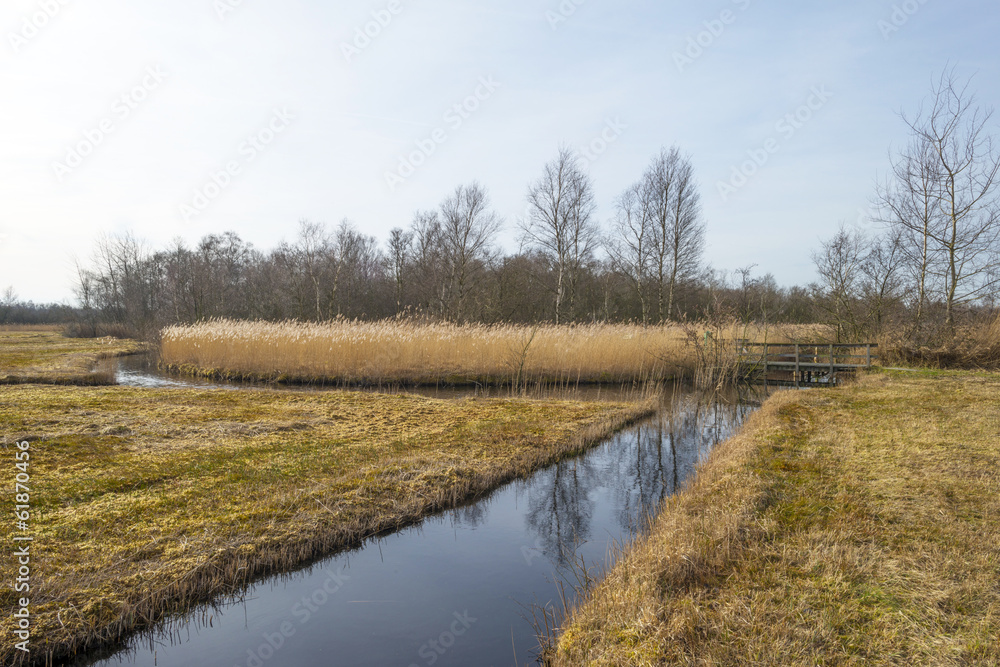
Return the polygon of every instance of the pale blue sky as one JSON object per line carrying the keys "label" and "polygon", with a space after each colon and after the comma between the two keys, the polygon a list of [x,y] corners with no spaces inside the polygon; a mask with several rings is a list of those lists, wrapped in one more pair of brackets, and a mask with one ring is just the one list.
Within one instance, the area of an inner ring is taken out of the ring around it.
{"label": "pale blue sky", "polygon": [[[234,230],[263,249],[293,236],[300,217],[333,224],[346,217],[382,240],[393,226],[407,226],[415,210],[435,207],[455,185],[477,178],[490,189],[496,209],[508,222],[503,244],[513,250],[515,220],[525,211],[524,190],[562,143],[582,148],[603,136],[614,139],[588,162],[604,222],[611,216],[614,198],[640,175],[654,152],[675,143],[691,154],[702,188],[709,231],[707,260],[720,270],[755,264],[787,285],[813,280],[810,251],[842,221],[856,222],[891,146],[906,139],[897,111],[916,108],[936,75],[950,62],[962,76],[973,76],[982,103],[1000,103],[1000,8],[994,0],[845,0],[835,3],[750,0],[676,1],[541,0],[320,2],[313,0],[5,0],[0,10],[0,289],[13,284],[22,297],[42,301],[70,299],[74,256],[88,257],[98,233],[130,230],[159,247],[178,235],[192,243],[206,233]],[[399,11],[367,46],[347,58],[342,45],[389,5]],[[736,191],[720,195],[719,183],[766,146],[779,149]],[[390,189],[386,178],[420,143],[435,150],[404,182]],[[112,130],[78,165],[70,150],[104,133]],[[691,62],[677,62],[692,40],[702,34],[703,52]],[[215,188],[211,176],[229,165],[235,173],[217,178],[227,187]],[[795,125],[778,123],[810,102]],[[473,111],[448,112],[468,98]],[[895,11],[898,30],[887,33]],[[247,138],[262,133],[255,148]]]}

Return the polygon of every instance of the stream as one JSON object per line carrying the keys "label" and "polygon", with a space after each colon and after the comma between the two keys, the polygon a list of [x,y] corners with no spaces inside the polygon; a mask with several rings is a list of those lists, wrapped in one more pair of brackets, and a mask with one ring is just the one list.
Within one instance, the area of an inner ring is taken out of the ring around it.
{"label": "stream", "polygon": [[[258,581],[238,600],[219,601],[134,638],[115,653],[76,661],[79,666],[236,667],[299,666],[502,667],[536,664],[538,644],[531,609],[546,607],[560,611],[577,598],[573,585],[585,570],[593,577],[612,563],[617,549],[633,540],[664,499],[682,487],[712,448],[731,435],[758,405],[762,395],[741,396],[734,392],[706,395],[684,387],[667,389],[657,415],[621,432],[581,456],[564,461],[500,488],[476,503],[428,517],[415,526],[367,541],[361,548],[337,554],[304,569]],[[120,384],[149,387],[216,386],[221,390],[240,389],[239,385],[166,377],[135,361],[119,368]],[[615,391],[586,387],[576,396],[589,401],[616,397]],[[469,390],[429,389],[417,392],[445,398],[470,394]]]}

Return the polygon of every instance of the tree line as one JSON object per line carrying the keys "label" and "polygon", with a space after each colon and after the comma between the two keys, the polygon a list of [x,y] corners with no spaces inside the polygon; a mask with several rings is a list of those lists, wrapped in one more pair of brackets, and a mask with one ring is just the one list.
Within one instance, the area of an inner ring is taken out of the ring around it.
{"label": "tree line", "polygon": [[103,322],[126,325],[148,335],[166,324],[222,317],[238,318],[324,320],[340,317],[370,319],[410,316],[462,322],[530,322],[635,321],[655,323],[699,317],[712,301],[711,293],[725,288],[725,279],[703,265],[705,224],[690,157],[675,147],[660,151],[634,185],[616,200],[616,216],[606,231],[597,219],[593,183],[570,150],[563,148],[526,189],[527,216],[516,223],[520,247],[515,253],[502,253],[497,242],[505,223],[492,208],[488,189],[477,181],[457,186],[435,210],[417,211],[407,228],[393,228],[383,244],[347,220],[334,227],[300,220],[295,238],[263,252],[231,232],[206,236],[193,248],[178,240],[165,249],[152,249],[131,234],[102,237],[90,262],[79,266],[76,292],[82,312],[93,325]]}
{"label": "tree line", "polygon": [[[565,323],[603,321],[655,324],[683,321],[727,320],[829,324],[841,341],[874,340],[890,329],[918,347],[951,335],[964,320],[995,312],[1000,283],[1000,156],[991,133],[992,110],[979,107],[969,85],[948,69],[933,84],[930,97],[915,115],[900,114],[911,135],[908,143],[890,154],[890,170],[875,184],[869,230],[844,226],[813,253],[818,280],[806,286],[780,288],[771,275],[755,275],[753,264],[727,273],[705,265],[706,223],[691,156],[674,147],[662,149],[614,203],[614,215],[605,225],[597,219],[593,182],[570,150],[563,148],[525,188],[526,216],[513,223],[520,247],[514,252],[502,253],[497,239],[506,224],[492,207],[488,189],[477,181],[459,185],[433,210],[417,211],[407,226],[394,228],[382,243],[346,220],[335,226],[302,220],[294,237],[267,251],[258,249],[233,232],[208,235],[191,248],[180,240],[156,250],[131,234],[101,237],[91,260],[78,266],[74,316],[88,332],[112,325],[151,337],[165,325],[219,318],[282,320],[376,319],[412,317],[459,322]],[[0,305],[0,321],[46,321],[66,314],[66,308],[20,305],[10,290]]]}

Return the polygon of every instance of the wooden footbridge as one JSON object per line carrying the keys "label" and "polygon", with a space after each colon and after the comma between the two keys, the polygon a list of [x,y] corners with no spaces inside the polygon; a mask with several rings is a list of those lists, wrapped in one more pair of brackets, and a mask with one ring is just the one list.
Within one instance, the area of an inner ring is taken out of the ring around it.
{"label": "wooden footbridge", "polygon": [[839,376],[856,374],[860,370],[869,370],[878,359],[878,345],[872,343],[850,344],[769,344],[738,341],[738,362],[745,377],[768,383],[795,386],[835,386]]}

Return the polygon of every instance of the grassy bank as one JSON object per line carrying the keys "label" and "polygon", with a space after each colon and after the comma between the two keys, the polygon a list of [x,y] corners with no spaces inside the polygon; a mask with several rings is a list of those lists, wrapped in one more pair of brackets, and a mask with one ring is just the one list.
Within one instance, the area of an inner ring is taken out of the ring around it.
{"label": "grassy bank", "polygon": [[[0,431],[4,443],[31,442],[32,614],[34,659],[93,647],[190,608],[196,602],[233,591],[265,573],[293,568],[383,530],[399,528],[434,510],[452,506],[584,448],[652,410],[652,403],[593,403],[515,400],[434,400],[419,397],[345,393],[16,386],[0,392]],[[11,628],[15,595],[9,586],[0,591],[0,664],[18,664]],[[13,581],[12,559],[3,559],[2,580]],[[14,471],[14,448],[0,451]],[[2,539],[10,545],[12,525],[5,521]]]}
{"label": "grassy bank", "polygon": [[[704,359],[704,328],[696,325],[647,327],[605,324],[566,326],[473,325],[429,324],[401,320],[369,323],[340,321],[318,324],[291,322],[279,323],[216,321],[165,329],[162,338],[162,362],[172,370],[226,379],[277,380],[287,382],[323,381],[350,385],[425,384],[619,383],[691,377]],[[730,339],[751,337],[775,342],[791,340],[787,334],[755,328],[751,331],[735,326],[708,334]],[[799,327],[803,333],[816,327]]]}
{"label": "grassy bank", "polygon": [[771,399],[739,436],[716,450],[689,491],[669,501],[648,537],[619,562],[565,627],[552,665],[895,665],[899,664],[1000,665],[1000,376],[994,374],[926,373],[870,376],[854,386],[833,390],[783,393]]}
{"label": "grassy bank", "polygon": [[102,361],[145,351],[145,346],[138,342],[113,338],[85,339],[66,338],[56,328],[22,327],[0,328],[0,384],[21,384],[106,385],[115,383],[110,367],[100,368]]}

